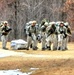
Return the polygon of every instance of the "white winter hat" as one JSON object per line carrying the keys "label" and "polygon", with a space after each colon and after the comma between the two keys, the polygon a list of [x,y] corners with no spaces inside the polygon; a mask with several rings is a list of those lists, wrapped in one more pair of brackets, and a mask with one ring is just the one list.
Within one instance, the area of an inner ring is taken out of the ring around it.
{"label": "white winter hat", "polygon": [[54,20],[53,22],[50,22],[49,25],[55,24]]}
{"label": "white winter hat", "polygon": [[9,22],[5,21],[4,20],[4,24]]}
{"label": "white winter hat", "polygon": [[35,20],[31,23],[37,23]]}
{"label": "white winter hat", "polygon": [[67,26],[70,24],[67,22],[65,22],[64,25]]}
{"label": "white winter hat", "polygon": [[48,22],[44,22],[46,23],[43,25],[48,26]]}

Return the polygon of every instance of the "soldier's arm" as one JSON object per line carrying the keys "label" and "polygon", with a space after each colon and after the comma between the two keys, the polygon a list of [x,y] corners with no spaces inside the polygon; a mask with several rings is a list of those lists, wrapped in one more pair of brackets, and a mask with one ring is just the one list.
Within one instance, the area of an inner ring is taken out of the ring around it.
{"label": "soldier's arm", "polygon": [[30,25],[26,30],[26,34],[29,36],[31,36],[30,27]]}
{"label": "soldier's arm", "polygon": [[67,32],[71,35],[72,34],[71,31],[70,25],[69,27],[68,25]]}
{"label": "soldier's arm", "polygon": [[28,35],[29,34],[29,30],[27,28],[26,30],[26,34]]}
{"label": "soldier's arm", "polygon": [[5,29],[4,25],[1,29],[1,34],[3,35],[7,35],[8,34],[5,30]]}

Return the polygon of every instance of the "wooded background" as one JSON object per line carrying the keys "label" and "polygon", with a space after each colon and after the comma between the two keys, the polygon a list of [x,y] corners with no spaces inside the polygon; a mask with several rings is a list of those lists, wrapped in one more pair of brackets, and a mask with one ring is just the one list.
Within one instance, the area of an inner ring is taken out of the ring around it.
{"label": "wooded background", "polygon": [[[11,33],[10,31],[9,39],[10,41],[14,39],[26,39],[25,36],[24,29],[25,25],[28,21],[35,20],[39,23],[41,23],[41,22],[44,18],[48,20],[49,21],[68,21],[70,24],[72,31],[72,35],[69,40],[72,41],[74,41],[74,31],[73,33],[74,26],[73,28],[74,19],[71,18],[74,18],[74,15],[72,15],[74,12],[74,4],[72,4],[73,2],[73,0],[0,0],[0,21],[2,21],[7,20],[9,23],[12,29]],[[72,7],[72,9],[69,8]]]}

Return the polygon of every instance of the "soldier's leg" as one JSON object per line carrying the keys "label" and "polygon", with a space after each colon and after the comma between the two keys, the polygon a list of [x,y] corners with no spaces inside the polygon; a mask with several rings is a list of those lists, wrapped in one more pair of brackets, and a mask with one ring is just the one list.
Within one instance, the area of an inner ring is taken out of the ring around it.
{"label": "soldier's leg", "polygon": [[42,36],[42,50],[45,50],[46,48],[46,35],[44,33]]}
{"label": "soldier's leg", "polygon": [[5,47],[6,47],[8,38],[8,36],[6,36],[5,39],[6,39],[5,43]]}
{"label": "soldier's leg", "polygon": [[41,43],[41,34],[38,34],[36,37],[36,45],[37,47],[36,48],[38,49],[38,43]]}
{"label": "soldier's leg", "polygon": [[6,47],[5,46],[4,42],[5,40],[5,38],[3,34],[1,37],[2,44],[2,48]]}
{"label": "soldier's leg", "polygon": [[31,42],[30,48],[32,48],[32,44]]}
{"label": "soldier's leg", "polygon": [[38,49],[38,41],[36,39],[36,49]]}
{"label": "soldier's leg", "polygon": [[50,36],[46,38],[46,46],[48,50],[51,50],[51,34]]}
{"label": "soldier's leg", "polygon": [[61,36],[62,38],[61,34],[58,34],[58,43],[57,50],[62,50],[62,39]]}
{"label": "soldier's leg", "polygon": [[37,46],[37,42],[36,37],[37,36],[33,35],[33,41],[32,39],[33,43],[33,50],[37,50],[38,49]]}
{"label": "soldier's leg", "polygon": [[57,35],[54,34],[54,35],[53,39],[54,37],[53,42],[53,50],[57,50],[58,42],[57,38],[58,40]]}
{"label": "soldier's leg", "polygon": [[68,50],[68,47],[67,46],[69,38],[67,37],[66,36],[65,45],[65,49]]}
{"label": "soldier's leg", "polygon": [[57,50],[61,50],[61,43],[62,45],[61,41],[58,41],[58,45]]}
{"label": "soldier's leg", "polygon": [[63,38],[63,34],[61,37],[61,49],[63,52],[65,45],[64,47],[65,39]]}
{"label": "soldier's leg", "polygon": [[6,49],[7,40],[7,36],[2,35],[1,38],[2,44],[2,48],[5,49]]}
{"label": "soldier's leg", "polygon": [[67,46],[68,38],[64,38],[62,46],[63,46],[63,50],[67,50],[68,49]]}
{"label": "soldier's leg", "polygon": [[29,48],[32,43],[32,38],[29,36],[27,36],[27,50],[29,50]]}
{"label": "soldier's leg", "polygon": [[51,42],[50,40],[48,44],[49,44],[47,47],[48,50],[51,50]]}

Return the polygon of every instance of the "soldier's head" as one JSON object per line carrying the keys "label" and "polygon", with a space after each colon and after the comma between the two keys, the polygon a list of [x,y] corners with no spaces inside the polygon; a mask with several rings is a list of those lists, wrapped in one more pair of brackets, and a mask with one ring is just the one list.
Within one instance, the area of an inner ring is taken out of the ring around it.
{"label": "soldier's head", "polygon": [[28,24],[31,25],[33,21],[29,21]]}
{"label": "soldier's head", "polygon": [[64,25],[65,24],[61,22],[60,25],[60,27],[63,27]]}
{"label": "soldier's head", "polygon": [[32,24],[32,26],[35,26],[36,25],[36,21],[33,21]]}
{"label": "soldier's head", "polygon": [[47,27],[48,26],[48,22],[45,22],[44,26]]}
{"label": "soldier's head", "polygon": [[4,26],[7,26],[8,24],[8,22],[6,21],[4,21]]}
{"label": "soldier's head", "polygon": [[69,24],[70,23],[66,22],[64,23],[65,27],[67,27],[68,29]]}
{"label": "soldier's head", "polygon": [[45,20],[42,20],[41,25],[41,26],[45,24]]}
{"label": "soldier's head", "polygon": [[53,21],[48,24],[52,27],[55,26],[55,22]]}

